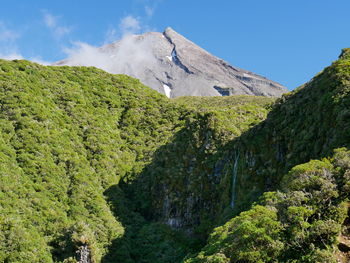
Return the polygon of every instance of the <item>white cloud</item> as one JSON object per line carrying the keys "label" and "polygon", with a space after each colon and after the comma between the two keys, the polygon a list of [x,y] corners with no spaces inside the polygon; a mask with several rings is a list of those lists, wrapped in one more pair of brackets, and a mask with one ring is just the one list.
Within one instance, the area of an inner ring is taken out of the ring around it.
{"label": "white cloud", "polygon": [[154,15],[155,11],[159,5],[164,1],[162,0],[137,0],[139,3],[144,5],[144,10],[147,17],[150,18]]}
{"label": "white cloud", "polygon": [[[149,4],[145,4],[144,8],[146,16],[138,17],[129,14],[121,19],[118,27],[112,27],[106,32],[105,39],[105,43],[106,45],[100,48],[81,42],[75,42],[71,48],[65,48],[63,51],[67,54],[68,58],[61,63],[72,66],[93,66],[115,74],[127,74],[135,77],[145,73],[143,72],[139,72],[142,67],[138,66],[142,64],[152,65],[156,64],[156,59],[153,54],[153,44],[149,38],[145,39],[134,35],[144,32],[149,31],[150,28],[143,21],[149,19],[154,13],[157,5],[162,1],[157,0]],[[47,23],[57,25],[57,21],[50,16]],[[117,41],[114,47],[106,44]]]}
{"label": "white cloud", "polygon": [[147,39],[141,39],[134,35],[125,35],[122,40],[118,44],[118,48],[116,49],[105,46],[101,48],[95,47],[85,43],[79,42],[74,43],[74,47],[69,49],[64,50],[68,57],[68,59],[63,63],[72,66],[76,65],[81,66],[93,66],[104,70],[111,73],[120,74],[127,74],[135,77],[141,74],[139,64],[145,64],[152,65],[156,63],[156,59],[153,55],[152,50],[152,43]]}
{"label": "white cloud", "polygon": [[52,28],[56,27],[57,23],[57,17],[54,16],[46,11],[45,13],[44,11],[44,21],[46,26],[50,28]]}
{"label": "white cloud", "polygon": [[43,65],[50,65],[53,63],[44,60],[40,57],[32,57],[28,59],[23,57],[20,53],[14,52],[10,53],[0,53],[0,59],[11,60],[21,60],[26,59],[33,62]]}
{"label": "white cloud", "polygon": [[139,19],[131,15],[129,15],[121,19],[121,21],[119,27],[123,34],[124,35],[129,34],[133,34],[138,33],[141,29],[141,27]]}
{"label": "white cloud", "polygon": [[119,39],[120,37],[118,35],[118,30],[115,29],[115,28],[111,28],[108,30],[107,31],[105,35],[105,39],[104,44],[112,43],[113,42]]}
{"label": "white cloud", "polygon": [[140,19],[135,17],[131,15],[127,15],[121,19],[117,28],[112,27],[108,29],[105,35],[105,39],[104,44],[106,44],[114,42],[121,39],[125,36],[135,34],[142,32],[145,28],[141,25],[141,23]]}
{"label": "white cloud", "polygon": [[8,28],[4,22],[0,21],[0,58],[8,60],[21,59],[23,59],[23,57],[17,50],[16,40],[20,37],[20,34],[17,32]]}
{"label": "white cloud", "polygon": [[20,37],[19,33],[18,33],[13,30],[8,29],[4,23],[0,21],[0,41],[3,42],[9,42],[14,41]]}
{"label": "white cloud", "polygon": [[43,12],[43,19],[45,24],[51,31],[54,36],[54,37],[59,38],[63,37],[65,35],[69,34],[72,30],[72,28],[67,26],[63,26],[59,24],[59,20],[60,18],[59,16],[55,16],[47,11],[45,9]]}
{"label": "white cloud", "polygon": [[43,60],[41,57],[33,57],[29,58],[30,61],[43,65],[50,65],[53,63],[51,62]]}
{"label": "white cloud", "polygon": [[145,10],[146,14],[148,17],[152,17],[154,13],[155,9],[154,7],[146,6],[145,5]]}
{"label": "white cloud", "polygon": [[69,27],[56,27],[54,31],[55,35],[55,36],[60,37],[61,37],[65,35],[70,33],[71,32],[71,28]]}
{"label": "white cloud", "polygon": [[18,60],[24,59],[22,55],[17,53],[6,53],[4,54],[0,53],[0,58],[2,59],[9,60],[13,60],[17,59]]}

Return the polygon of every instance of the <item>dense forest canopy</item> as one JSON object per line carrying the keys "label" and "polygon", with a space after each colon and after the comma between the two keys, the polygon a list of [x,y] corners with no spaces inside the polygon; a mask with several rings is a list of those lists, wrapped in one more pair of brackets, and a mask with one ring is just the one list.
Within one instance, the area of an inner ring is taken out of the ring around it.
{"label": "dense forest canopy", "polygon": [[124,75],[113,75],[91,67],[47,67],[25,61],[0,61],[0,262],[77,262],[84,256],[88,262],[280,262],[348,262],[350,249],[349,234],[348,202],[350,190],[350,53],[345,49],[339,59],[303,86],[277,100],[271,98],[248,96],[210,97],[182,97],[171,100],[143,85],[137,80]]}

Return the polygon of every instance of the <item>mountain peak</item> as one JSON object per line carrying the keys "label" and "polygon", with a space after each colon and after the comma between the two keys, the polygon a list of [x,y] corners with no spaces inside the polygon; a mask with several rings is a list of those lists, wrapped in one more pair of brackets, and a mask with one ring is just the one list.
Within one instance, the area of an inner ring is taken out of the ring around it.
{"label": "mountain peak", "polygon": [[55,64],[58,65],[77,65],[94,66],[105,70],[111,73],[120,73],[129,75],[137,78],[150,87],[170,97],[187,96],[220,96],[238,94],[277,97],[288,91],[285,87],[277,83],[245,70],[234,67],[221,59],[216,57],[183,36],[170,27],[167,27],[163,33],[152,32],[125,38],[97,50],[93,50],[94,54],[79,54],[79,56],[72,57]]}
{"label": "mountain peak", "polygon": [[181,37],[185,39],[185,37],[176,31],[172,28],[170,27],[168,27],[163,31],[163,35],[167,36],[171,37],[169,36],[174,36]]}
{"label": "mountain peak", "polygon": [[169,27],[166,27],[163,33],[174,32],[176,32],[174,29],[168,26]]}

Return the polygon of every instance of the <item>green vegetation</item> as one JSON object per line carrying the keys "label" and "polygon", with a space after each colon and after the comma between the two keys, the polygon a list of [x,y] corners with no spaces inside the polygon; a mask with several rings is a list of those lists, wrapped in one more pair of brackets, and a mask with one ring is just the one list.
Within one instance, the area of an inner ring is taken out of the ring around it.
{"label": "green vegetation", "polygon": [[341,227],[347,215],[346,200],[350,197],[350,193],[347,188],[348,179],[343,166],[350,167],[350,152],[344,148],[336,151],[333,159],[315,160],[296,166],[283,178],[281,191],[265,193],[257,204],[253,205],[251,209],[230,220],[226,224],[215,229],[208,240],[208,245],[194,258],[184,261],[187,263],[216,262],[337,262],[334,253],[337,243],[337,239],[341,231]]}
{"label": "green vegetation", "polygon": [[233,141],[230,147],[239,149],[242,156],[250,156],[250,161],[241,162],[238,171],[237,198],[241,202],[236,205],[239,211],[248,208],[253,201],[265,191],[277,189],[284,174],[294,166],[311,160],[330,156],[334,149],[341,147],[350,148],[350,124],[349,120],[350,96],[350,59],[345,55],[347,51],[343,50],[342,59],[335,62],[302,87],[288,94],[277,100],[265,121],[251,129],[237,140]]}
{"label": "green vegetation", "polygon": [[[175,134],[189,125],[196,125],[199,131],[205,123],[207,112],[199,112],[173,102],[154,91],[143,86],[139,81],[123,75],[112,75],[93,68],[75,67],[45,67],[24,61],[16,61],[12,62],[0,61],[0,122],[1,157],[0,208],[2,216],[0,222],[0,262],[52,262],[73,261],[80,246],[87,245],[91,250],[93,261],[115,262],[114,254],[122,262],[127,262],[130,253],[130,262],[154,261],[165,262],[165,256],[172,262],[181,259],[187,252],[188,248],[182,244],[181,234],[174,234],[170,228],[159,224],[150,223],[137,213],[137,205],[124,198],[124,193],[117,187],[120,180],[132,183],[153,159],[153,153],[163,145],[170,142]],[[252,117],[252,123],[265,115],[258,110],[272,100],[251,98],[252,102],[259,101],[256,111],[259,117]],[[232,137],[231,131],[225,131],[223,120],[218,133],[225,133],[227,138]],[[248,129],[250,118],[244,116],[244,128]],[[233,105],[239,100],[235,98],[225,103]],[[230,123],[229,128],[239,132],[240,127],[235,128]],[[250,98],[241,98],[247,102],[242,104],[249,104]],[[164,237],[164,243],[155,241]],[[121,242],[125,248],[116,247]],[[215,116],[210,119],[219,123]],[[225,115],[221,111],[219,116]],[[151,241],[145,243],[143,239]],[[229,114],[233,114],[234,108]]]}
{"label": "green vegetation", "polygon": [[168,139],[181,123],[178,116],[181,110],[177,109],[162,96],[144,87],[137,81],[126,76],[114,76],[92,68],[44,67],[24,61],[6,62],[2,60],[0,65],[1,109],[1,185],[0,207],[2,216],[0,262],[42,262],[63,261],[75,256],[75,252],[80,245],[88,244],[92,251],[92,256],[97,263],[106,254],[112,241],[123,235],[124,229],[120,222],[112,213],[103,194],[106,189],[118,183],[120,179],[128,173],[142,169],[145,163],[149,162],[153,151]]}
{"label": "green vegetation", "polygon": [[348,49],[344,49],[339,59],[305,85],[275,101],[269,98],[246,96],[214,97],[210,98],[185,97],[171,100],[144,86],[139,81],[124,75],[111,75],[95,68],[77,67],[45,67],[25,61],[0,62],[0,262],[77,262],[77,253],[86,249],[91,262],[155,263],[244,262],[348,262],[350,247],[347,240],[350,235],[349,199],[350,185],[350,58]]}

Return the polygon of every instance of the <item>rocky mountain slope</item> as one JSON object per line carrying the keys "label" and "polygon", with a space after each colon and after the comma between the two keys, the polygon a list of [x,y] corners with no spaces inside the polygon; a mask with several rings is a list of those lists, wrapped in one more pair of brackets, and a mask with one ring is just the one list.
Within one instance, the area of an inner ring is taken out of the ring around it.
{"label": "rocky mountain slope", "polygon": [[65,60],[55,63],[55,65],[74,65],[95,66],[103,69],[111,73],[121,73],[129,75],[139,79],[145,84],[161,93],[170,97],[187,96],[221,96],[241,94],[263,96],[269,96],[278,97],[287,92],[286,88],[279,84],[251,72],[231,66],[226,62],[212,55],[170,28],[168,28],[162,33],[154,32],[146,33],[142,35],[134,35],[128,36],[119,41],[109,45],[104,46],[95,51],[96,55],[92,58],[88,55],[83,53],[74,55]]}
{"label": "rocky mountain slope", "polygon": [[279,99],[244,95],[224,97],[183,97],[172,100],[142,85],[139,81],[124,75],[112,75],[94,68],[78,67],[45,67],[25,61],[0,61],[0,142],[0,262],[79,262],[83,259],[87,262],[159,263],[248,262],[345,262],[349,261],[350,136],[349,116],[350,100],[350,50],[344,50],[340,58],[305,85]]}

